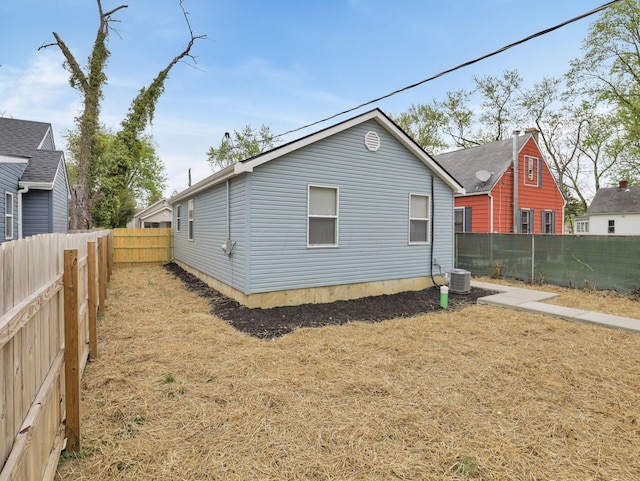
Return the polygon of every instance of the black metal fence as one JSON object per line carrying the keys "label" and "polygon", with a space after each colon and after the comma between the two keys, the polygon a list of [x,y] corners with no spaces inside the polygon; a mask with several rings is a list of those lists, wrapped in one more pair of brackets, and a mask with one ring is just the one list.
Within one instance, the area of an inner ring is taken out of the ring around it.
{"label": "black metal fence", "polygon": [[496,275],[536,283],[547,283],[571,287],[592,287],[600,290],[611,289],[627,293],[633,292],[640,288],[640,236],[597,236],[514,234],[494,234],[460,233],[456,235],[455,254],[455,267],[467,270],[477,276],[489,276]]}

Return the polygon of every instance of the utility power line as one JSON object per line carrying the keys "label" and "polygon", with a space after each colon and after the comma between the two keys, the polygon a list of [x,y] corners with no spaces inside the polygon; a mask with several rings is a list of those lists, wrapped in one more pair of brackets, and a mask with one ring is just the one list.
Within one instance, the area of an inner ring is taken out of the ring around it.
{"label": "utility power line", "polygon": [[356,106],[303,126],[295,128],[274,136],[273,138],[278,138],[319,124],[351,112],[414,88],[465,67],[469,66],[496,55],[534,39],[542,36],[568,25],[600,12],[623,0],[614,0],[594,9],[549,28],[536,33],[484,55],[458,65],[454,67],[443,71],[423,80],[401,88],[379,97],[360,104]]}

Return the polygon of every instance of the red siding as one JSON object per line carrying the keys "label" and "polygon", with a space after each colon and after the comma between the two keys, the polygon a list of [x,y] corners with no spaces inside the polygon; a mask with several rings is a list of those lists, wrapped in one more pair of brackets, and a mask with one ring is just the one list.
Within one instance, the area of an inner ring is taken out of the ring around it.
{"label": "red siding", "polygon": [[[519,175],[520,179],[519,184],[518,207],[521,209],[531,209],[534,211],[533,222],[533,233],[542,233],[542,220],[541,216],[543,210],[555,212],[555,233],[562,233],[562,227],[564,200],[558,188],[548,167],[544,161],[542,163],[542,179],[540,186],[525,185],[525,180],[527,177],[527,166],[525,163],[525,155],[535,157],[541,160],[542,156],[533,140],[529,140],[522,149],[519,156]],[[538,173],[536,169],[536,178]]]}
{"label": "red siding", "polygon": [[489,222],[490,204],[488,195],[475,195],[471,196],[455,197],[455,207],[471,207],[471,232],[485,233],[489,232]]}
{"label": "red siding", "polygon": [[494,219],[493,230],[494,233],[509,233],[513,232],[513,169],[511,166],[503,175],[494,188],[491,193],[493,198],[493,215]]}

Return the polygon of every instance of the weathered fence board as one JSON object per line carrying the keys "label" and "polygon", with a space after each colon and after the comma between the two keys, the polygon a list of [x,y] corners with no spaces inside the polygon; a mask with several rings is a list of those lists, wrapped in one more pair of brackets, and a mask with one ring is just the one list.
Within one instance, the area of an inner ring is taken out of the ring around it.
{"label": "weathered fence board", "polygon": [[[65,390],[65,330],[64,326],[65,300],[75,295],[77,305],[75,322],[77,342],[76,370],[81,374],[86,364],[95,334],[90,333],[91,310],[104,309],[104,296],[96,296],[99,278],[105,278],[110,260],[106,259],[109,249],[103,249],[105,258],[100,260],[95,247],[100,239],[111,237],[110,230],[70,235],[46,234],[0,245],[0,481],[17,480],[52,480],[65,436],[64,425],[67,401],[79,403],[78,392],[74,401]],[[77,277],[75,294],[65,294],[63,270],[65,248],[77,252]],[[89,241],[93,246],[93,270],[90,264]],[[108,248],[109,242],[103,242]]]}

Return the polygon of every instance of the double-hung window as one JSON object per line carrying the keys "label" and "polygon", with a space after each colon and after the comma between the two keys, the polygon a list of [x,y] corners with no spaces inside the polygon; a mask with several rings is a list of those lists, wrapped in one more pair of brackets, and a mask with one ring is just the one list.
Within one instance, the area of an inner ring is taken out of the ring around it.
{"label": "double-hung window", "polygon": [[430,209],[430,199],[428,195],[410,194],[409,199],[409,244],[424,244],[429,242],[429,225],[430,219],[429,215]]}
{"label": "double-hung window", "polygon": [[531,233],[531,214],[530,210],[524,209],[521,212],[521,233]]}
{"label": "double-hung window", "polygon": [[176,207],[176,223],[175,228],[176,232],[180,232],[181,230],[181,204],[178,204]]}
{"label": "double-hung window", "polygon": [[339,192],[337,187],[313,186],[308,186],[308,216],[307,243],[308,247],[334,247],[338,246],[338,224],[339,202]]}
{"label": "double-hung window", "polygon": [[14,194],[7,192],[5,194],[5,240],[13,239],[13,234],[14,226],[13,228],[14,206]]}
{"label": "double-hung window", "polygon": [[611,234],[615,234],[615,219],[612,219],[608,220],[608,233]]}
{"label": "double-hung window", "polygon": [[545,233],[554,233],[554,217],[553,212],[547,211],[545,214],[544,224],[545,228]]}
{"label": "double-hung window", "polygon": [[465,225],[465,217],[464,215],[465,211],[464,206],[460,208],[454,208],[454,232],[459,233],[463,233]]}
{"label": "double-hung window", "polygon": [[188,240],[193,240],[194,238],[194,225],[193,227],[194,219],[194,207],[193,203],[195,202],[191,198],[188,202]]}

